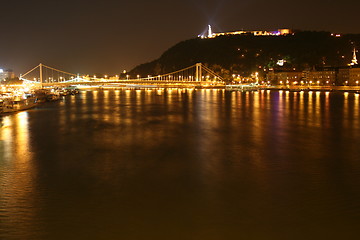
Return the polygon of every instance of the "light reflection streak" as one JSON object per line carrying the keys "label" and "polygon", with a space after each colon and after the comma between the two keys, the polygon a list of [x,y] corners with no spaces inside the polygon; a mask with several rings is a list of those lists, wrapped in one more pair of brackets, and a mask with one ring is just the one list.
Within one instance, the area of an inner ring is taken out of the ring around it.
{"label": "light reflection streak", "polygon": [[291,105],[289,94],[290,96],[290,92],[288,91],[286,91],[285,94],[285,113],[289,114],[290,112],[289,113],[290,107],[290,103]]}
{"label": "light reflection streak", "polygon": [[360,111],[359,104],[360,98],[359,94],[355,94],[354,99],[354,127],[355,125],[358,130],[360,128],[359,124],[360,125],[359,113]]}
{"label": "light reflection streak", "polygon": [[279,107],[278,105],[279,112],[281,112],[281,117],[282,115],[283,110],[282,112],[283,108],[283,92],[281,89],[279,92],[279,96],[278,101],[279,99],[279,105],[278,103]]}
{"label": "light reflection streak", "polygon": [[[87,108],[89,108],[88,104],[87,100],[88,102],[88,94],[91,93],[87,91],[85,92],[80,92],[81,96],[80,94],[81,98],[81,110],[82,112],[86,112],[90,109]],[[62,115],[61,113],[60,116]]]}
{"label": "light reflection streak", "polygon": [[106,121],[110,121],[110,116],[113,114],[109,114],[113,111],[112,110],[109,103],[110,101],[110,97],[112,94],[110,96],[109,91],[110,90],[105,90],[103,91],[104,95],[104,102],[102,108],[103,108],[102,110],[103,120]]}
{"label": "light reflection streak", "polygon": [[[252,117],[253,121],[252,128],[252,132],[253,138],[252,140],[257,148],[262,149],[264,144],[263,139],[263,132],[264,134],[263,127],[263,123],[261,120],[261,115],[263,114],[262,110],[261,101],[261,95],[256,92],[258,94],[254,94],[253,99],[254,104],[252,107],[253,116]],[[261,158],[257,157],[254,157],[257,166],[258,166],[262,165]]]}
{"label": "light reflection streak", "polygon": [[98,119],[99,117],[98,110],[99,112],[99,103],[100,105],[99,98],[99,92],[100,91],[96,90],[92,92],[92,98],[93,98],[91,103],[92,107],[92,118],[94,119]]}
{"label": "light reflection streak", "polygon": [[331,123],[329,117],[330,119],[330,104],[329,102],[330,94],[329,92],[325,92],[325,97],[324,110],[324,114],[323,118],[325,123],[326,128],[330,128],[331,127],[330,125]]}
{"label": "light reflection streak", "polygon": [[18,156],[17,158],[22,162],[27,162],[29,161],[31,152],[29,148],[29,142],[28,121],[28,113],[26,112],[21,112],[16,114],[16,133],[17,137],[16,146],[16,153]]}
{"label": "light reflection streak", "polygon": [[343,114],[344,117],[343,122],[344,126],[342,127],[346,128],[349,127],[349,94],[348,92],[344,92],[343,97],[344,97],[344,101]]}
{"label": "light reflection streak", "polygon": [[109,108],[108,104],[109,106],[109,99],[110,101],[109,96],[109,90],[104,90],[104,103],[107,110]]}
{"label": "light reflection streak", "polygon": [[314,91],[309,91],[308,94],[308,101],[307,99],[308,104],[307,113],[307,117],[309,121],[307,122],[311,125],[313,125],[316,120],[313,118],[317,116],[314,115],[315,111],[314,108],[314,104],[313,97],[314,99],[313,92]]}
{"label": "light reflection streak", "polygon": [[299,118],[303,120],[305,120],[305,115],[304,106],[305,108],[304,104],[305,106],[304,101],[304,93],[302,90],[299,94]]}
{"label": "light reflection streak", "polygon": [[[284,93],[281,89],[279,92],[278,101],[277,112],[277,117],[276,115],[277,121],[278,129],[284,129],[286,122],[287,118],[286,117],[285,106],[283,96]],[[277,134],[279,135],[283,135],[283,131],[278,131]]]}
{"label": "light reflection streak", "polygon": [[117,102],[120,98],[120,90],[116,90],[114,91],[115,93],[115,99]]}
{"label": "light reflection streak", "polygon": [[319,126],[321,125],[321,122],[323,118],[322,116],[321,109],[321,101],[320,97],[321,93],[320,91],[317,91],[315,95],[315,113],[314,120],[316,121],[316,125]]}
{"label": "light reflection streak", "polygon": [[249,92],[246,92],[245,95],[245,100],[246,112],[249,112],[250,110],[250,99],[249,94],[250,96]]}
{"label": "light reflection streak", "polygon": [[88,93],[91,93],[88,91],[81,91],[80,94],[82,101],[83,104],[86,104],[87,103]]}

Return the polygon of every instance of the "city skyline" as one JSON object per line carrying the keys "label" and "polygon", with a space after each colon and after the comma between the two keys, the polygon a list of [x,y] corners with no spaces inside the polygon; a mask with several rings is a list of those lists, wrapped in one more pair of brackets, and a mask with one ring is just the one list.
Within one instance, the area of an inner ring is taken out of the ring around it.
{"label": "city skyline", "polygon": [[360,33],[360,26],[351,23],[356,22],[356,9],[360,6],[360,2],[349,0],[343,1],[342,5],[323,1],[311,2],[307,0],[290,2],[282,0],[270,3],[261,0],[256,2],[227,0],[221,1],[174,1],[170,3],[162,0],[150,3],[145,1],[129,2],[123,3],[115,1],[110,1],[90,3],[85,1],[64,1],[57,5],[52,2],[40,0],[33,2],[6,2],[3,7],[7,10],[1,15],[1,26],[3,33],[0,43],[0,67],[6,69],[13,69],[18,75],[41,62],[73,72],[88,73],[103,73],[114,74],[131,69],[140,64],[154,60],[170,47],[181,41],[195,37],[203,32],[211,24],[214,32],[241,30],[268,30],[282,28],[300,29],[305,30],[329,31],[339,33]]}

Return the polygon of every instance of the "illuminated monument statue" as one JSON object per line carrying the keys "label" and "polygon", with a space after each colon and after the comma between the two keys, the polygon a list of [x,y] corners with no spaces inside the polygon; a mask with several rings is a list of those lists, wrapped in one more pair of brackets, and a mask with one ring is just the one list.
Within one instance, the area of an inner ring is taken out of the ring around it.
{"label": "illuminated monument statue", "polygon": [[211,25],[208,25],[208,38],[212,38],[213,36]]}

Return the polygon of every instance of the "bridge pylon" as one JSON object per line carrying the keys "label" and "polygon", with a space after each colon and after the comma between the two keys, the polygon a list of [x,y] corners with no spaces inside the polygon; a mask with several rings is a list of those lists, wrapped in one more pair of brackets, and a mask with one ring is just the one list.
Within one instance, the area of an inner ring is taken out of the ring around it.
{"label": "bridge pylon", "polygon": [[41,62],[39,65],[39,71],[40,83],[43,83],[43,70],[42,67],[43,69],[43,65]]}
{"label": "bridge pylon", "polygon": [[201,81],[202,79],[202,64],[200,63],[196,63],[195,68],[196,66],[196,70],[195,77],[196,81]]}

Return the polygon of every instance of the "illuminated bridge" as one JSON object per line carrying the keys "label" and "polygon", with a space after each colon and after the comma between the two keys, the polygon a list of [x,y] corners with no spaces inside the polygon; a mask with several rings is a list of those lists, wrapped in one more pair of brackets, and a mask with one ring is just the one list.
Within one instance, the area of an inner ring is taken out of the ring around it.
{"label": "illuminated bridge", "polygon": [[180,70],[165,74],[154,76],[148,76],[142,79],[139,75],[134,78],[130,78],[130,76],[126,75],[125,79],[120,79],[118,76],[114,77],[104,77],[100,78],[95,76],[91,77],[87,76],[81,76],[78,74],[69,73],[55,68],[40,64],[21,76],[20,79],[27,83],[36,84],[43,86],[62,86],[78,84],[84,85],[119,86],[132,86],[136,85],[147,86],[191,86],[224,86],[225,82],[223,78],[207,67],[200,63],[196,64]]}

